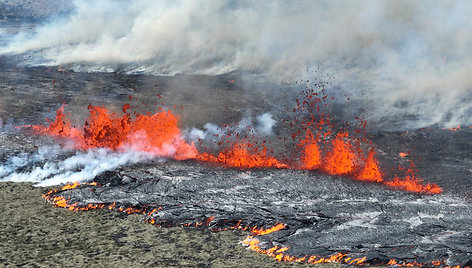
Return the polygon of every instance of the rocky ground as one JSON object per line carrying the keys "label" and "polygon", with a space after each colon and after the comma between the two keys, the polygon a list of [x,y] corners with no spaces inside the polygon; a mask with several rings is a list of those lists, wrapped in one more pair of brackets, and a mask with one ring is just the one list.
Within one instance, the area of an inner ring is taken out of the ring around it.
{"label": "rocky ground", "polygon": [[[205,228],[159,228],[144,222],[142,215],[127,215],[115,211],[99,210],[76,212],[54,207],[40,197],[50,189],[33,187],[31,183],[11,183],[0,182],[0,266],[5,267],[302,267],[340,267],[340,264],[311,265],[296,263],[278,262],[264,255],[251,251],[240,244],[249,232],[234,231],[212,232]],[[0,61],[0,129],[10,133],[23,124],[44,124],[46,117],[54,116],[54,111],[63,104],[67,104],[67,110],[75,122],[82,122],[86,114],[86,108],[89,103],[106,106],[113,111],[119,112],[124,103],[131,103],[137,111],[153,111],[157,105],[177,109],[183,126],[201,128],[205,122],[220,124],[237,121],[248,113],[253,116],[269,111],[276,117],[284,118],[288,107],[293,108],[294,94],[288,90],[283,90],[272,84],[243,79],[239,72],[213,77],[180,75],[173,77],[164,77],[137,75],[124,75],[119,72],[111,73],[87,73],[73,72],[61,66],[31,68],[18,64],[22,58],[1,56]],[[456,132],[434,129],[398,133],[384,132],[372,132],[370,138],[378,147],[379,159],[388,164],[384,168],[387,172],[398,164],[398,152],[409,152],[409,157],[399,160],[404,164],[414,157],[420,174],[432,182],[440,184],[448,194],[457,194],[471,200],[469,173],[472,169],[470,159],[471,146],[469,139],[472,132],[466,128]],[[69,11],[70,3],[57,0],[0,0],[0,27],[7,38],[18,31],[18,22],[25,29],[33,28],[37,21]],[[33,137],[10,135],[6,139],[0,130],[0,158],[2,164],[10,156],[38,150]],[[276,129],[277,135],[284,135],[284,128],[279,125]],[[54,141],[44,140],[39,144],[50,144]]]}
{"label": "rocky ground", "polygon": [[[242,246],[240,242],[248,233],[237,231],[227,231],[215,233],[202,229],[175,227],[171,228],[159,228],[143,222],[141,215],[125,215],[104,210],[81,212],[75,212],[60,208],[55,208],[40,197],[48,189],[35,187],[27,183],[0,183],[0,202],[3,206],[0,210],[0,266],[5,267],[300,267],[309,265],[296,263],[280,263],[266,256],[249,250]],[[317,266],[318,267],[341,267],[337,263]]]}
{"label": "rocky ground", "polygon": [[[44,201],[40,196],[49,189],[33,187],[30,183],[0,183],[0,266],[13,267],[198,267],[280,267],[303,266],[297,263],[280,263],[266,256],[246,249],[240,242],[249,234],[236,231],[213,233],[206,229],[184,228],[158,228],[145,223],[141,215],[124,215],[115,212],[105,211],[72,212],[62,208],[57,208]],[[223,110],[224,114],[218,113],[215,123],[227,121],[229,116],[238,119],[247,106],[253,106],[251,92],[245,93],[235,89],[240,81],[234,86],[227,81],[235,78],[222,76],[216,79],[180,77],[168,78],[162,77],[128,76],[113,74],[88,74],[58,71],[57,69],[15,67],[13,58],[1,58],[0,63],[0,129],[14,135],[1,135],[0,156],[2,163],[10,156],[36,151],[38,144],[54,144],[52,140],[15,133],[15,127],[24,124],[44,124],[46,117],[54,116],[54,111],[63,103],[67,103],[69,111],[81,121],[86,114],[86,108],[89,103],[102,104],[119,111],[123,103],[127,102],[145,109],[165,101],[170,107],[191,101],[181,113],[184,124],[192,123],[201,127],[209,116]],[[186,94],[185,92],[204,88],[203,94]],[[237,108],[224,108],[241,101],[244,105]],[[203,113],[196,113],[203,106],[209,108]],[[207,96],[215,96],[223,101],[213,101]]]}
{"label": "rocky ground", "polygon": [[[170,77],[131,75],[116,73],[83,73],[64,70],[57,66],[32,68],[15,65],[15,58],[3,56],[0,60],[0,128],[0,159],[3,163],[13,155],[36,152],[39,146],[57,144],[53,139],[31,135],[23,131],[18,131],[18,127],[27,124],[46,124],[45,119],[53,117],[56,109],[64,103],[73,123],[82,124],[87,113],[87,104],[103,105],[119,114],[124,103],[130,103],[137,112],[154,111],[158,105],[170,108],[180,115],[182,126],[202,128],[205,123],[210,122],[220,125],[230,122],[235,122],[247,115],[259,115],[264,112],[271,112],[275,118],[288,117],[287,109],[292,107],[295,94],[287,90],[282,90],[269,83],[259,83],[255,80],[245,80],[240,72],[211,77],[182,75]],[[20,183],[0,183],[1,208],[0,213],[0,266],[50,267],[54,266],[91,267],[134,267],[204,266],[221,267],[267,267],[301,265],[296,263],[279,263],[264,255],[247,250],[241,244],[247,233],[229,231],[213,233],[206,229],[180,228],[158,228],[145,223],[141,215],[123,215],[117,212],[103,211],[74,212],[54,207],[40,198],[47,189],[34,187],[30,184]],[[410,159],[414,159],[420,176],[443,187],[447,194],[460,195],[469,200],[471,196],[469,175],[470,171],[470,130],[448,131],[437,128],[402,132],[370,132],[368,136],[376,144],[379,159],[387,173],[400,164],[407,167]],[[274,129],[276,136],[288,136],[283,124],[277,124]],[[398,152],[409,152],[409,157],[398,158]]]}
{"label": "rocky ground", "polygon": [[72,1],[45,0],[0,0],[0,19],[18,21],[33,21],[47,18],[50,16],[60,14],[69,10],[72,8]]}

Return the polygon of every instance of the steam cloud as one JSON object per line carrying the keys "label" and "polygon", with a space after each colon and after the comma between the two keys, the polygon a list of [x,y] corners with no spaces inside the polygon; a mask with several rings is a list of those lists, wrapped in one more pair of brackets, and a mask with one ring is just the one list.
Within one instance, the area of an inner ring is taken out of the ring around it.
{"label": "steam cloud", "polygon": [[96,176],[101,174],[106,171],[113,170],[120,166],[142,162],[153,158],[151,155],[143,152],[133,151],[115,152],[105,149],[90,150],[86,152],[77,151],[72,155],[73,151],[57,146],[45,146],[40,148],[37,152],[30,154],[22,154],[18,156],[13,156],[0,166],[0,182],[10,181],[13,182],[34,182],[36,186],[42,187],[56,185],[71,182],[80,182],[93,180]]}
{"label": "steam cloud", "polygon": [[185,129],[184,134],[185,139],[193,142],[202,141],[214,142],[215,143],[223,139],[228,139],[231,135],[240,134],[242,137],[245,133],[258,137],[269,136],[273,134],[272,129],[277,122],[272,118],[272,114],[268,113],[265,113],[254,118],[250,116],[246,116],[236,124],[232,125],[226,125],[223,127],[219,127],[212,123],[206,123],[203,128],[203,130],[197,128]]}
{"label": "steam cloud", "polygon": [[348,1],[227,1],[206,0],[194,1],[154,1],[150,0],[122,1],[75,1],[75,10],[65,17],[52,20],[30,33],[20,33],[1,49],[2,54],[15,54],[28,53],[33,64],[67,65],[78,70],[122,70],[133,73],[172,74],[182,72],[189,73],[218,74],[236,70],[254,70],[271,78],[291,82],[314,75],[306,71],[307,67],[319,67],[325,72],[336,77],[336,83],[356,101],[362,101],[368,108],[367,117],[370,121],[392,125],[395,120],[400,128],[419,127],[435,124],[451,127],[460,124],[472,124],[472,77],[470,70],[472,55],[469,51],[472,40],[472,19],[472,3],[468,1],[380,1],[376,0]]}
{"label": "steam cloud", "polygon": [[[170,144],[161,149],[143,151],[148,145],[137,142],[134,146],[126,145],[117,151],[101,148],[85,151],[79,151],[58,145],[52,146],[43,146],[33,153],[22,153],[8,158],[5,162],[0,164],[0,182],[32,182],[41,187],[57,185],[72,182],[81,182],[90,181],[104,172],[114,170],[121,166],[154,160],[164,161],[163,156],[172,155],[175,150]],[[187,139],[195,141],[199,139],[212,142],[221,138],[226,133],[243,133],[251,130],[253,134],[258,136],[271,135],[275,121],[269,112],[255,117],[247,116],[235,125],[222,128],[210,123],[205,124],[204,130],[194,128],[184,130],[184,134]],[[138,135],[135,141],[147,140]],[[0,130],[2,130],[1,118],[0,120]]]}

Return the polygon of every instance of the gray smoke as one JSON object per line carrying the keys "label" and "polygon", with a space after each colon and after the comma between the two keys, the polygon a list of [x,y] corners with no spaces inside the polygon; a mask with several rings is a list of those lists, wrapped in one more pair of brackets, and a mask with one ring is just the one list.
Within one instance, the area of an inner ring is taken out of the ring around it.
{"label": "gray smoke", "polygon": [[368,108],[367,117],[370,121],[391,125],[396,121],[398,128],[421,127],[436,124],[452,127],[461,124],[472,124],[472,76],[469,71],[472,58],[469,48],[472,43],[472,19],[472,1],[405,1],[401,0],[305,1],[228,1],[206,0],[178,1],[154,1],[150,0],[122,1],[103,0],[99,1],[74,1],[75,11],[68,16],[52,20],[30,33],[21,33],[15,36],[7,46],[0,49],[3,54],[28,54],[31,62],[36,64],[67,65],[78,70],[124,70],[128,72],[172,75],[178,73],[220,74],[234,70],[253,70],[270,78],[290,82],[313,75],[306,71],[306,67],[318,67],[336,78],[336,83],[355,101],[360,101]]}

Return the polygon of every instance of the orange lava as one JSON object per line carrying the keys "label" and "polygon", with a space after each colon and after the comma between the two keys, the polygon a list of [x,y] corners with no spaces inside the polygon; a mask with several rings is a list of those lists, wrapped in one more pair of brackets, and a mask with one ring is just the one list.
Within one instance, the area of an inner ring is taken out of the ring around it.
{"label": "orange lava", "polygon": [[404,158],[408,156],[409,154],[405,152],[400,152],[399,154],[399,158],[400,157]]}
{"label": "orange lava", "polygon": [[290,247],[276,245],[271,248],[267,249],[263,249],[260,245],[260,240],[255,237],[264,235],[278,231],[286,227],[284,224],[280,223],[268,229],[259,229],[255,227],[251,229],[252,235],[248,236],[243,240],[243,244],[250,248],[250,249],[259,253],[265,254],[279,261],[305,262],[314,264],[317,263],[337,263],[341,262],[353,265],[358,265],[363,264],[367,257],[352,259],[346,256],[346,254],[338,253],[328,257],[309,256],[299,257],[292,256],[285,253]]}
{"label": "orange lava", "polygon": [[438,194],[442,193],[442,190],[437,184],[431,183],[424,184],[422,179],[415,177],[414,170],[410,168],[407,171],[407,175],[403,178],[396,177],[391,181],[387,181],[383,183],[386,185],[398,189],[404,190],[406,191],[419,193],[424,194]]}
{"label": "orange lava", "polygon": [[364,167],[361,171],[361,172],[357,174],[356,178],[359,180],[363,181],[376,182],[382,182],[383,180],[378,164],[378,162],[375,157],[375,152],[374,150],[370,150]]}
{"label": "orange lava", "polygon": [[303,168],[306,169],[310,170],[318,168],[321,164],[321,159],[320,150],[317,144],[315,143],[312,143],[305,145],[303,154],[302,159],[303,164]]}
{"label": "orange lava", "polygon": [[[76,147],[82,149],[86,149],[102,147],[115,150],[125,148],[147,152],[164,157],[171,157],[178,160],[182,160],[196,157],[198,153],[194,145],[186,143],[183,139],[178,124],[179,117],[175,115],[169,110],[163,110],[151,115],[136,114],[134,119],[127,113],[120,116],[110,112],[104,107],[88,105],[88,109],[90,114],[82,130],[71,126],[69,121],[64,115],[64,106],[57,111],[55,120],[47,127],[33,126],[33,128],[51,135],[66,137],[72,139]],[[125,104],[122,109],[125,113],[130,107],[129,104]]]}
{"label": "orange lava", "polygon": [[289,255],[285,253],[290,247],[275,246],[271,248],[267,249],[261,248],[260,244],[260,240],[252,236],[248,236],[242,243],[250,248],[250,249],[259,253],[265,254],[279,261],[304,262],[313,264],[326,263],[344,263],[352,265],[362,265],[365,261],[367,257],[358,258],[354,258],[346,257],[346,254],[338,253],[328,257],[311,256],[297,257]]}
{"label": "orange lava", "polygon": [[38,126],[33,126],[33,129],[40,131],[46,132],[47,134],[67,137],[76,138],[80,136],[80,131],[70,126],[70,123],[64,114],[64,106],[63,104],[56,112],[56,117],[54,121],[50,123],[48,127]]}
{"label": "orange lava", "polygon": [[[114,150],[124,150],[129,149],[146,152],[161,157],[169,157],[177,160],[196,159],[200,161],[221,164],[229,167],[244,168],[288,168],[312,170],[318,169],[329,174],[348,176],[354,179],[362,181],[382,183],[393,188],[414,192],[430,194],[437,194],[443,192],[437,184],[424,184],[422,180],[417,178],[411,169],[404,178],[395,177],[392,181],[384,182],[380,166],[375,157],[375,150],[370,148],[367,158],[358,145],[361,139],[353,139],[347,131],[339,132],[329,144],[320,138],[327,139],[333,135],[333,127],[328,115],[321,113],[321,117],[317,117],[312,114],[307,122],[299,123],[303,126],[305,137],[298,142],[298,147],[302,150],[299,158],[292,158],[290,164],[282,162],[270,153],[265,140],[261,145],[253,141],[254,137],[250,135],[240,139],[239,133],[227,133],[228,137],[224,137],[224,147],[221,142],[215,155],[205,152],[198,152],[193,143],[188,143],[183,139],[178,123],[180,118],[169,110],[160,109],[157,113],[144,115],[136,113],[132,117],[128,111],[132,106],[125,104],[122,109],[123,115],[118,115],[108,111],[105,107],[88,105],[89,116],[82,128],[72,127],[64,111],[64,106],[57,110],[55,119],[47,127],[41,126],[31,126],[36,130],[51,135],[68,138],[73,141],[76,148],[87,149],[102,147]],[[309,107],[311,112],[319,112],[319,106],[327,96],[318,98],[315,92],[306,96],[303,102],[297,101],[300,106],[305,105]],[[298,131],[292,135],[294,139],[304,132]],[[408,156],[406,153],[399,153],[400,157]],[[357,142],[356,146],[351,145],[353,140]]]}
{"label": "orange lava", "polygon": [[301,162],[302,160],[302,168],[304,169],[311,170],[316,169],[322,164],[321,153],[321,152],[317,143],[318,139],[314,137],[314,136],[310,130],[307,130],[306,133],[305,139],[300,142],[299,145],[303,150],[302,157]]}
{"label": "orange lava", "polygon": [[81,211],[95,209],[100,209],[106,206],[103,204],[88,204],[87,206],[83,207],[77,205],[77,203],[70,203],[70,199],[67,199],[61,196],[50,196],[53,194],[62,191],[75,188],[81,185],[88,185],[95,186],[98,184],[94,182],[90,183],[84,183],[80,184],[80,183],[75,182],[73,183],[69,183],[65,185],[65,186],[58,190],[52,190],[42,196],[43,198],[49,202],[51,202],[54,206],[59,207],[65,208],[72,211]]}
{"label": "orange lava", "polygon": [[58,190],[52,190],[43,195],[42,198],[53,204],[54,206],[59,207],[65,208],[71,211],[83,211],[99,209],[107,208],[109,210],[115,210],[129,214],[136,214],[134,213],[143,214],[152,214],[158,210],[155,209],[148,213],[146,209],[138,209],[131,207],[117,207],[115,202],[108,204],[88,204],[85,206],[80,206],[76,203],[71,203],[71,200],[65,198],[61,196],[51,196],[54,194],[63,191],[75,188],[81,186],[95,186],[99,185],[95,182],[87,183],[79,183],[75,182],[73,183],[69,183],[64,186]]}
{"label": "orange lava", "polygon": [[77,182],[75,182],[71,184],[70,183],[66,184],[63,188],[60,189],[63,190],[72,189],[78,187],[80,184]]}
{"label": "orange lava", "polygon": [[348,133],[344,132],[339,132],[336,136],[332,143],[332,149],[327,154],[325,161],[324,168],[329,174],[336,175],[343,175],[352,173],[354,171],[355,163],[356,156],[352,148],[352,146],[346,138],[348,138]]}
{"label": "orange lava", "polygon": [[207,162],[217,163],[221,163],[231,167],[246,168],[263,168],[268,167],[283,168],[287,168],[288,166],[284,164],[279,162],[276,158],[267,154],[267,149],[265,146],[257,147],[248,142],[240,142],[235,144],[228,150],[224,150],[219,153],[217,157],[212,155],[208,153],[203,153],[198,155],[197,159]]}
{"label": "orange lava", "polygon": [[457,127],[453,128],[448,128],[448,130],[453,131],[457,131],[461,129],[461,127],[459,124]]}
{"label": "orange lava", "polygon": [[[252,235],[247,236],[243,241],[243,244],[252,250],[266,255],[276,260],[280,261],[303,262],[314,264],[325,263],[338,263],[352,265],[369,265],[366,263],[367,257],[352,258],[345,254],[339,252],[327,257],[322,257],[313,255],[309,256],[298,257],[292,256],[286,253],[289,249],[289,247],[280,245],[276,245],[268,249],[261,248],[260,240],[256,237],[283,229],[286,227],[284,224],[280,223],[272,227],[265,230],[272,230],[266,233],[264,229],[257,229],[256,227],[252,228]],[[415,261],[410,262],[398,261],[392,258],[385,266],[406,267],[440,266],[444,264],[444,261],[436,260],[429,263],[419,263]],[[445,266],[445,268],[461,268],[461,266]],[[469,268],[471,267],[465,266],[463,268]]]}
{"label": "orange lava", "polygon": [[274,226],[270,228],[264,229],[260,229],[256,227],[252,228],[251,232],[255,235],[260,236],[260,235],[264,235],[281,230],[285,228],[286,227],[285,224],[281,223],[279,223]]}

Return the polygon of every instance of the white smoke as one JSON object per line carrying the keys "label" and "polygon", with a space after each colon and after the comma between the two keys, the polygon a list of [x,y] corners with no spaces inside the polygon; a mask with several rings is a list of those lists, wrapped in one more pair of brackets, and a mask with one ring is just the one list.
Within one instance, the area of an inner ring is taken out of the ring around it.
{"label": "white smoke", "polygon": [[[117,152],[105,148],[91,149],[87,151],[76,151],[70,147],[63,147],[59,145],[51,146],[43,146],[33,153],[22,153],[8,158],[0,167],[0,182],[33,182],[37,186],[45,187],[73,182],[83,182],[90,181],[104,172],[114,170],[121,166],[139,163],[154,159],[172,156],[176,153],[176,145],[184,141],[180,139],[175,140],[173,144],[165,144],[160,148],[156,148],[147,142],[147,138],[144,133],[138,132],[130,138],[132,143],[123,145]],[[194,141],[200,139],[211,142],[223,138],[225,134],[245,133],[249,132],[257,136],[272,135],[272,128],[276,123],[269,112],[254,118],[249,116],[245,117],[239,122],[231,126],[219,127],[210,123],[205,124],[204,131],[195,128],[184,131],[184,136],[188,139]]]}
{"label": "white smoke", "polygon": [[193,128],[184,130],[183,135],[184,139],[194,142],[203,141],[211,142],[215,143],[223,139],[236,138],[237,133],[241,138],[246,134],[256,137],[261,137],[274,135],[272,130],[276,123],[276,122],[272,117],[272,113],[265,113],[256,117],[246,116],[238,122],[234,124],[226,125],[221,127],[211,123],[206,123],[203,127],[203,129]]}
{"label": "white smoke", "polygon": [[114,152],[107,149],[103,149],[90,150],[86,152],[79,151],[72,155],[67,157],[67,155],[73,153],[71,150],[65,149],[58,146],[53,147],[49,146],[45,146],[40,148],[36,153],[28,154],[23,154],[9,158],[5,163],[0,166],[0,182],[4,182],[8,181],[15,182],[34,182],[36,186],[44,187],[72,182],[79,182],[90,181],[103,172],[113,170],[123,165],[132,164],[149,160],[154,157],[150,154],[136,151]]}
{"label": "white smoke", "polygon": [[306,66],[320,67],[326,72],[336,77],[336,81],[355,100],[371,102],[367,113],[368,119],[380,122],[399,120],[401,127],[420,127],[433,124],[443,124],[448,127],[460,124],[472,124],[472,76],[469,71],[472,58],[469,49],[472,43],[472,19],[472,2],[465,0],[408,1],[404,0],[302,1],[229,1],[207,0],[169,1],[137,0],[133,1],[108,0],[98,1],[74,1],[75,9],[68,17],[52,20],[32,33],[20,33],[1,49],[2,53],[29,53],[32,59],[43,64],[64,65],[87,70],[120,70],[159,74],[192,73],[217,74],[235,70],[254,70],[282,81],[294,81],[310,74],[306,73]]}
{"label": "white smoke", "polygon": [[272,129],[276,123],[277,122],[273,119],[271,114],[269,113],[263,113],[265,114],[256,117],[257,122],[256,129],[258,131],[263,134],[268,135],[272,135]]}
{"label": "white smoke", "polygon": [[19,155],[10,157],[4,164],[0,166],[0,177],[4,177],[14,172],[19,169],[24,167],[28,165],[32,165],[40,162],[45,161],[51,160],[55,158],[59,155],[67,153],[67,150],[63,149],[59,146],[42,146],[37,152],[33,154],[23,153]]}

